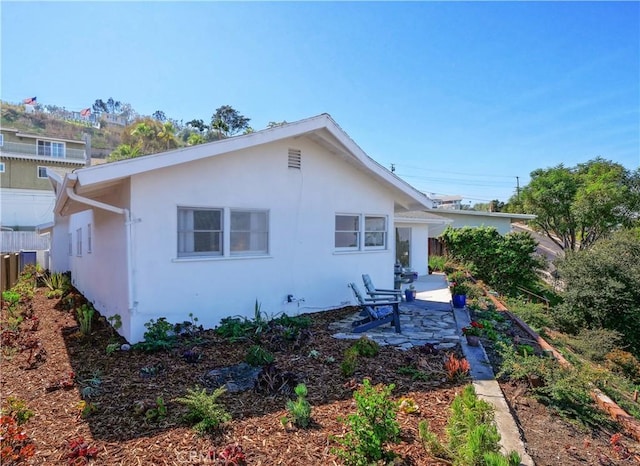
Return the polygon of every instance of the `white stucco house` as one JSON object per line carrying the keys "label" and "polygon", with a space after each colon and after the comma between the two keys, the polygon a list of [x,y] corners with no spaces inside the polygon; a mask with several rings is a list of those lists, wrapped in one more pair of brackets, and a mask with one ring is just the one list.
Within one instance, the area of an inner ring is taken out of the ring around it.
{"label": "white stucco house", "polygon": [[308,312],[344,306],[354,301],[347,284],[353,281],[361,283],[361,274],[368,273],[378,287],[393,288],[393,272],[396,259],[396,231],[399,227],[410,248],[405,259],[419,274],[426,274],[429,227],[446,223],[442,218],[402,218],[395,224],[395,214],[432,207],[431,200],[370,158],[326,113],[312,118],[241,136],[129,160],[78,169],[62,178],[51,171],[50,177],[56,193],[53,224],[46,229],[52,233],[52,270],[72,272],[73,283],[105,317],[120,314],[123,324],[121,333],[130,343],[143,340],[144,322],[164,316],[171,322],[182,322],[192,312],[206,328],[216,326],[223,317],[238,315],[252,317],[256,299],[267,314]]}

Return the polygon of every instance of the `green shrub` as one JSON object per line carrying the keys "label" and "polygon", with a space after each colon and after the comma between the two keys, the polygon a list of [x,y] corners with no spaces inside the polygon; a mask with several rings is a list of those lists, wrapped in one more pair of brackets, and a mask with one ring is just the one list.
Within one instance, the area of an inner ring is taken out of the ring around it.
{"label": "green shrub", "polygon": [[349,377],[353,375],[357,366],[358,351],[355,347],[351,347],[346,349],[343,355],[343,359],[341,363],[341,371],[344,377]]}
{"label": "green shrub", "polygon": [[428,260],[428,264],[429,268],[433,271],[437,271],[441,272],[445,271],[445,265],[447,260],[445,256],[430,256]]}
{"label": "green shrub", "polygon": [[255,367],[262,366],[272,363],[275,359],[273,354],[258,345],[252,345],[248,350],[247,355],[245,359],[247,363]]}
{"label": "green shrub", "polygon": [[427,450],[432,456],[442,459],[456,466],[478,466],[482,465],[491,466],[517,466],[521,463],[518,453],[512,452],[506,457],[499,453],[499,444],[500,436],[495,425],[493,408],[486,402],[478,398],[472,385],[468,385],[454,400],[451,407],[451,415],[446,426],[447,444],[442,444],[435,435],[431,432],[427,421],[420,421],[419,426],[419,436]]}
{"label": "green shrub", "polygon": [[231,416],[221,404],[216,401],[226,391],[225,387],[218,387],[211,395],[207,394],[206,389],[197,387],[194,389],[188,389],[187,395],[176,399],[176,401],[187,406],[188,411],[185,416],[185,420],[193,425],[194,430],[202,435],[213,432],[225,423],[231,420]]}
{"label": "green shrub", "polygon": [[577,352],[591,361],[600,362],[604,361],[608,353],[612,352],[623,343],[622,335],[617,330],[601,329],[583,329],[575,336],[568,337],[568,344]]}
{"label": "green shrub", "polygon": [[152,319],[143,325],[148,329],[144,334],[144,341],[135,344],[133,348],[139,348],[146,352],[152,352],[170,349],[173,345],[175,341],[174,325],[170,323],[163,317],[156,320]]}
{"label": "green shrub", "polygon": [[365,357],[374,357],[378,355],[380,348],[379,344],[366,336],[361,336],[352,346],[357,355]]}
{"label": "green shrub", "polygon": [[615,349],[606,355],[606,366],[611,370],[616,373],[622,374],[634,383],[640,384],[640,362],[630,353],[619,349]]}
{"label": "green shrub", "polygon": [[294,424],[299,427],[305,428],[309,426],[311,422],[311,406],[306,397],[308,393],[307,388],[304,384],[298,384],[294,390],[297,396],[297,401],[289,400],[286,404],[286,408],[290,415]]}
{"label": "green shrub", "polygon": [[395,386],[392,384],[388,386],[381,385],[371,386],[369,379],[365,379],[361,388],[354,393],[356,404],[356,412],[338,420],[348,425],[349,431],[343,438],[334,438],[343,448],[335,448],[331,451],[344,461],[346,465],[365,466],[378,461],[391,459],[393,454],[385,450],[385,446],[389,443],[395,443],[399,441],[400,428],[397,421],[398,403],[390,399],[390,395]]}
{"label": "green shrub", "polygon": [[509,310],[525,322],[538,333],[543,333],[545,328],[553,326],[553,319],[548,309],[544,305],[539,303],[527,302],[521,299],[517,299],[508,299],[507,303]]}

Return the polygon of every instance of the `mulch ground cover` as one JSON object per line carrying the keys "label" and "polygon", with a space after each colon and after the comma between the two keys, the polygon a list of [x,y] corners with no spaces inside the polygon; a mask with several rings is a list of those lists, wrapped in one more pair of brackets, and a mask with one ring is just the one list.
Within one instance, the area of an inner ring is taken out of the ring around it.
{"label": "mulch ground cover", "polygon": [[[366,376],[373,383],[395,384],[394,398],[411,397],[419,407],[419,414],[398,413],[402,441],[390,448],[399,456],[397,464],[418,465],[444,464],[428,456],[418,437],[418,422],[426,418],[435,432],[443,436],[451,402],[466,382],[465,378],[449,381],[443,368],[446,353],[428,354],[417,347],[405,352],[383,346],[374,358],[359,358],[355,373],[350,377],[343,376],[340,369],[343,353],[353,342],[333,339],[327,326],[355,310],[349,309],[312,314],[308,341],[298,347],[275,352],[275,364],[280,370],[295,374],[296,380],[307,384],[313,422],[310,428],[300,429],[282,423],[287,395],[258,393],[252,389],[235,393],[227,392],[219,399],[231,414],[233,420],[217,435],[201,437],[182,421],[186,408],[174,399],[186,394],[187,389],[210,384],[209,371],[244,362],[251,341],[230,342],[209,330],[198,334],[196,340],[186,338],[173,348],[149,354],[138,350],[106,352],[107,345],[114,342],[114,332],[104,319],[95,319],[91,336],[82,336],[73,310],[63,308],[64,300],[46,299],[43,288],[38,288],[28,313],[38,317],[39,324],[34,332],[28,318],[21,326],[21,348],[3,347],[1,390],[3,399],[13,396],[22,399],[35,414],[22,428],[35,445],[35,453],[28,464],[70,464],[73,442],[80,439],[95,457],[89,460],[92,464],[123,465],[224,464],[222,460],[208,460],[209,451],[218,453],[229,445],[240,445],[250,465],[319,465],[340,463],[330,448],[337,446],[332,436],[342,436],[347,430],[338,418],[355,411],[353,392]],[[168,410],[165,418],[146,419],[145,412],[161,396]],[[398,373],[398,367],[411,366],[422,368],[427,375],[426,381]],[[190,363],[182,356],[187,349],[198,353],[198,363]],[[82,296],[76,295],[75,305],[82,303]]]}
{"label": "mulch ground cover", "polygon": [[[398,413],[401,430],[401,443],[390,447],[398,456],[397,465],[445,465],[427,454],[418,437],[418,421],[427,419],[433,431],[443,438],[451,402],[468,379],[449,380],[443,367],[447,352],[432,353],[431,348],[416,348],[406,351],[383,347],[375,358],[359,358],[354,376],[344,377],[339,366],[344,352],[353,342],[334,339],[328,330],[328,325],[355,311],[348,309],[310,314],[309,339],[302,344],[275,352],[275,365],[307,385],[314,423],[305,430],[281,423],[289,396],[281,393],[272,395],[249,390],[224,394],[220,399],[232,416],[232,421],[216,435],[201,437],[182,421],[186,408],[174,400],[196,386],[211,386],[210,371],[235,365],[244,361],[252,341],[231,342],[210,331],[199,333],[196,339],[183,338],[174,348],[150,354],[135,350],[106,353],[107,344],[115,342],[113,331],[103,318],[95,319],[92,334],[88,337],[81,334],[73,311],[64,307],[65,300],[47,299],[41,287],[36,293],[26,314],[38,317],[38,325],[28,318],[22,323],[18,345],[3,345],[0,389],[3,401],[12,396],[22,399],[35,414],[22,428],[35,447],[35,454],[26,464],[48,465],[85,463],[85,458],[70,458],[71,451],[91,453],[89,463],[99,465],[146,465],[225,464],[218,454],[229,445],[241,445],[248,465],[312,465],[341,464],[330,448],[337,446],[332,437],[345,435],[346,428],[339,418],[355,411],[353,393],[366,376],[373,383],[395,384],[394,398],[411,397],[419,407],[419,414]],[[611,443],[612,431],[584,431],[563,419],[527,395],[527,387],[517,382],[501,381],[501,386],[515,416],[528,450],[538,466],[577,465],[638,465],[637,455],[623,456]],[[167,408],[167,417],[147,419],[146,413],[161,396]],[[420,369],[421,377],[398,373],[400,366]],[[183,355],[188,349],[197,355],[197,363],[188,362]],[[491,344],[484,341],[492,363],[497,363]],[[76,294],[75,305],[81,304],[83,298]],[[219,456],[215,461],[209,458],[210,451]],[[634,447],[626,437],[623,444]]]}

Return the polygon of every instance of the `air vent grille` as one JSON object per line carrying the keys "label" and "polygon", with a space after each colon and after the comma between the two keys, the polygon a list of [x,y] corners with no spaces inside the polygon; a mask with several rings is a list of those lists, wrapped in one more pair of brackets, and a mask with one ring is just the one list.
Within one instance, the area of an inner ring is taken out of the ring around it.
{"label": "air vent grille", "polygon": [[295,149],[289,149],[288,152],[288,167],[290,168],[297,169],[301,169],[301,150]]}

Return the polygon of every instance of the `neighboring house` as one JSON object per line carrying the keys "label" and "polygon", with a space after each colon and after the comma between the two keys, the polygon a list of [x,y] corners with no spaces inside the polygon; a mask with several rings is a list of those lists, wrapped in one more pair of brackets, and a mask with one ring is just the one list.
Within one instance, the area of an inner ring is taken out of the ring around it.
{"label": "neighboring house", "polygon": [[456,195],[452,195],[448,196],[442,195],[429,194],[428,196],[433,202],[433,207],[439,209],[457,210],[461,209],[462,196]]}
{"label": "neighboring house", "polygon": [[73,283],[105,317],[120,314],[123,324],[121,334],[132,343],[142,340],[147,321],[165,316],[171,323],[186,320],[192,312],[206,328],[216,326],[224,316],[253,316],[256,300],[269,316],[283,311],[291,314],[336,308],[354,302],[347,284],[353,281],[361,283],[361,274],[368,273],[378,287],[393,288],[396,231],[402,229],[411,242],[408,261],[421,274],[427,274],[427,242],[430,222],[445,222],[434,217],[429,220],[404,218],[396,225],[393,219],[401,212],[429,208],[432,204],[427,197],[367,156],[327,114],[237,137],[118,162],[79,169],[62,178],[50,171],[51,181],[57,193],[54,224],[46,229],[52,232],[52,270],[71,271]]}
{"label": "neighboring house", "polygon": [[[478,211],[464,210],[456,210],[434,209],[428,211],[449,220],[452,228],[461,228],[466,226],[473,227],[486,226],[491,227],[495,227],[499,233],[503,235],[513,230],[510,224],[534,219],[536,215],[495,212]],[[441,227],[439,228],[433,228],[430,233],[432,237],[439,236],[445,228]]]}
{"label": "neighboring house", "polygon": [[17,230],[34,230],[37,225],[53,220],[52,208],[55,202],[55,196],[47,175],[48,168],[64,173],[84,166],[86,161],[85,142],[23,133],[15,129],[1,128],[0,133],[0,186],[1,208],[0,223],[2,227]]}

